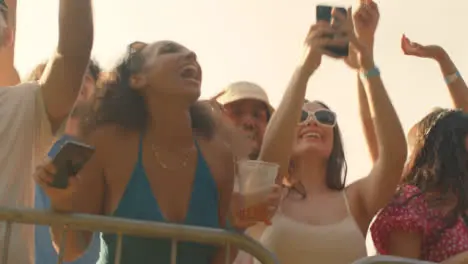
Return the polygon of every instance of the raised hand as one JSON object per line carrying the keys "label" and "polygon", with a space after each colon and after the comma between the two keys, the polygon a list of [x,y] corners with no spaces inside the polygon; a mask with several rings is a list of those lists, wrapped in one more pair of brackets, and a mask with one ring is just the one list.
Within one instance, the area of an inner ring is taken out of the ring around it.
{"label": "raised hand", "polygon": [[301,67],[307,74],[311,74],[320,66],[321,62],[322,55],[326,55],[335,58],[339,58],[331,52],[326,50],[326,46],[343,46],[347,44],[347,38],[342,36],[337,29],[333,28],[329,23],[322,21],[318,21],[315,25],[311,26],[305,41],[305,50]]}
{"label": "raised hand", "polygon": [[[373,67],[373,54],[371,44],[368,44],[362,40],[358,39],[354,30],[353,18],[350,16],[346,16],[339,12],[337,12],[335,8],[332,12],[334,19],[340,21],[339,23],[340,27],[337,29],[348,39],[350,46],[350,56],[345,58],[345,62],[353,68],[358,69],[368,69]],[[348,9],[348,13],[350,13],[352,9]]]}
{"label": "raised hand", "polygon": [[428,58],[437,59],[445,54],[444,50],[440,46],[434,45],[422,45],[418,43],[410,41],[405,35],[402,35],[401,42],[401,47],[405,55],[421,57],[422,58]]}
{"label": "raised hand", "polygon": [[[374,39],[375,33],[379,22],[380,16],[377,4],[371,0],[361,0],[357,8],[353,14],[353,20],[355,33],[358,40],[362,42],[371,49],[373,49]],[[359,67],[357,60],[357,52],[354,46],[350,47],[349,56],[345,60],[346,64],[351,68],[357,70]]]}
{"label": "raised hand", "polygon": [[257,201],[260,199],[258,198],[248,198],[244,197],[239,193],[234,192],[231,201],[231,224],[238,230],[244,230],[260,222],[264,222],[267,226],[271,224],[271,219],[276,212],[282,197],[283,192],[283,188],[279,185],[274,185],[271,189],[265,199],[261,198],[262,202],[252,205],[248,205],[244,202],[249,199]]}
{"label": "raised hand", "polygon": [[357,37],[363,41],[373,41],[380,17],[380,16],[377,4],[371,0],[361,0],[356,10],[353,14],[354,25]]}

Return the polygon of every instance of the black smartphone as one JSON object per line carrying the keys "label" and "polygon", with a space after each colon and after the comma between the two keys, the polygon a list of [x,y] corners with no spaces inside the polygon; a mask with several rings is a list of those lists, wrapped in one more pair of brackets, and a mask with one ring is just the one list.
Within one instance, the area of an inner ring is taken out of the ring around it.
{"label": "black smartphone", "polygon": [[[334,8],[339,12],[343,13],[346,17],[348,15],[347,12],[346,8],[340,7],[336,7],[325,5],[317,5],[316,8],[316,18],[317,22],[320,21],[325,21],[333,25],[335,22],[332,16],[332,9]],[[340,47],[335,46],[331,46],[325,48],[334,54],[339,57],[347,57],[349,53],[349,42],[345,45]],[[326,36],[332,38],[336,36],[332,35],[329,35],[331,36]]]}
{"label": "black smartphone", "polygon": [[76,140],[72,137],[65,135],[55,143],[49,152],[48,156],[51,158],[53,163],[57,170],[57,174],[55,175],[54,180],[51,184],[52,187],[63,189],[68,186],[68,178],[77,174],[89,160],[91,158],[95,151],[94,147],[84,144]]}

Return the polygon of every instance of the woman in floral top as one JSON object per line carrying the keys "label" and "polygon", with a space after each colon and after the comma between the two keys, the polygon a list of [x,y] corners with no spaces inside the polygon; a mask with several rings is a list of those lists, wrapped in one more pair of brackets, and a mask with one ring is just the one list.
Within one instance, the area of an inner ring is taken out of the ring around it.
{"label": "woman in floral top", "polygon": [[395,255],[435,262],[441,262],[468,250],[468,229],[467,225],[468,193],[468,116],[461,111],[436,109],[419,122],[414,129],[415,135],[413,149],[403,177],[403,182],[393,200],[377,217],[371,228],[372,237],[378,253],[383,254]]}

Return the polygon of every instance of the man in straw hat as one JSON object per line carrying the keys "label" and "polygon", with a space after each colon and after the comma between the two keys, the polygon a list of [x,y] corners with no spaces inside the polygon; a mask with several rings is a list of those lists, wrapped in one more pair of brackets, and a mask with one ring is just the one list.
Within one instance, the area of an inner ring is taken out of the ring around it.
{"label": "man in straw hat", "polygon": [[220,93],[215,97],[216,101],[223,106],[225,115],[233,122],[235,126],[239,128],[244,132],[251,143],[250,159],[255,159],[258,157],[261,146],[268,121],[274,110],[270,103],[267,95],[263,88],[256,84],[250,82],[242,81],[233,83],[228,86]]}

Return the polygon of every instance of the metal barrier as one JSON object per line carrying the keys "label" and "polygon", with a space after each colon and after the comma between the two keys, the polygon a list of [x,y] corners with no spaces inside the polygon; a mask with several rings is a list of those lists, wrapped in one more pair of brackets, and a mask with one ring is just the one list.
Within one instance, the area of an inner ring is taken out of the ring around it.
{"label": "metal barrier", "polygon": [[[59,214],[39,210],[27,209],[16,209],[0,207],[0,221],[6,222],[4,241],[4,247],[2,250],[2,264],[8,264],[8,249],[12,223],[47,225],[58,225],[67,227],[63,230],[82,230],[98,232],[114,233],[118,235],[116,255],[116,264],[120,263],[122,235],[129,235],[145,237],[164,238],[172,238],[171,260],[171,264],[176,264],[177,252],[177,243],[180,241],[188,241],[200,243],[223,245],[226,249],[226,264],[230,263],[230,253],[231,245],[248,253],[264,264],[279,264],[275,257],[271,252],[252,239],[243,235],[219,229],[205,228],[192,226],[125,219],[113,217],[81,214]],[[62,264],[63,256],[63,250],[60,250],[58,264]],[[60,243],[64,246],[64,240]]]}

